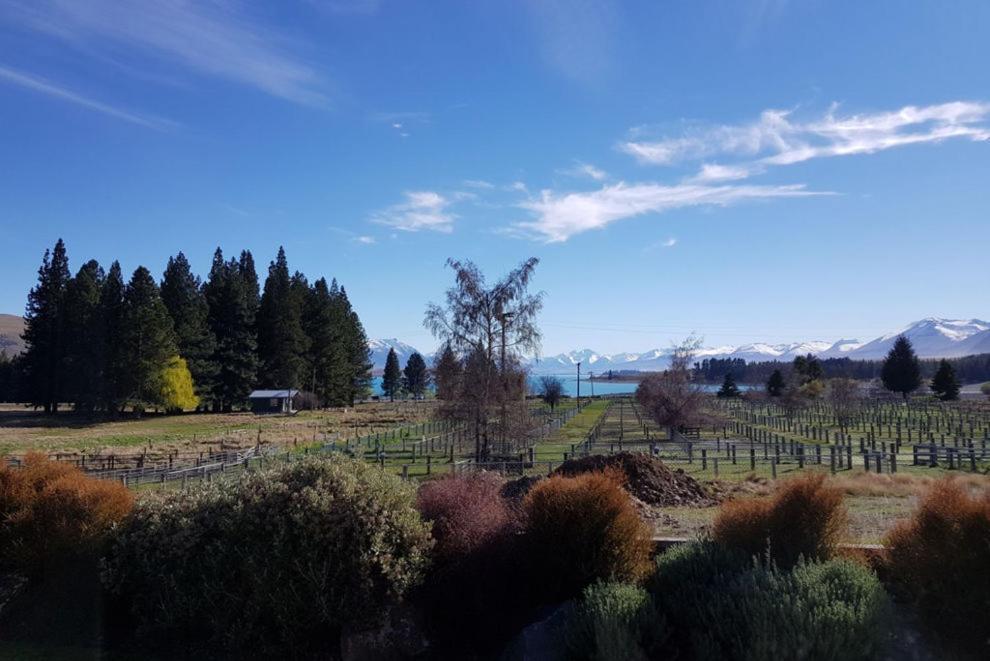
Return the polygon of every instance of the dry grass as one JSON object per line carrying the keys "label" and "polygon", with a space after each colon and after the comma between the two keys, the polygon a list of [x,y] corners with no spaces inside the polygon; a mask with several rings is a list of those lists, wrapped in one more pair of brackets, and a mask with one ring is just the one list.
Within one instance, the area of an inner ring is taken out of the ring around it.
{"label": "dry grass", "polygon": [[835,476],[830,479],[830,484],[849,496],[906,498],[921,496],[941,480],[946,480],[971,493],[990,493],[990,478],[982,474],[963,473],[942,477],[899,473],[892,475],[861,472]]}
{"label": "dry grass", "polygon": [[65,413],[52,416],[13,405],[0,405],[0,454],[21,456],[30,451],[72,454],[84,452],[135,456],[147,452],[154,458],[176,453],[185,455],[251,447],[259,441],[284,446],[336,438],[350,438],[427,421],[433,417],[434,405],[430,402],[373,402],[352,407],[300,413],[294,416],[256,416],[250,413],[157,415],[108,421]]}
{"label": "dry grass", "polygon": [[847,533],[848,513],[844,505],[842,492],[833,486],[827,485],[825,475],[808,475],[786,481],[770,498],[748,498],[729,501],[722,506],[713,524],[713,536],[716,541],[727,546],[740,549],[752,555],[767,554],[781,566],[793,566],[800,557],[823,560],[833,556],[838,544]]}
{"label": "dry grass", "polygon": [[134,495],[121,484],[86,477],[80,470],[50,460],[39,454],[29,454],[22,469],[0,468],[0,548],[3,564],[32,576],[38,576],[68,557],[85,556],[98,550],[113,526],[124,518],[133,508]]}

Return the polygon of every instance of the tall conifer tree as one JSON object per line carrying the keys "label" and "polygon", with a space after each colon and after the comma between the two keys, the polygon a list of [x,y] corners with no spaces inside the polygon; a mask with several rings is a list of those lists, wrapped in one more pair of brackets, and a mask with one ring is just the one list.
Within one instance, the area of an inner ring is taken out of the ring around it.
{"label": "tall conifer tree", "polygon": [[101,293],[105,277],[104,271],[94,259],[83,265],[68,284],[65,303],[67,346],[67,356],[65,372],[66,395],[77,411],[92,411],[100,405],[106,357],[106,339],[104,335],[101,307]]}
{"label": "tall conifer tree", "polygon": [[930,388],[937,397],[943,401],[954,401],[958,399],[961,388],[954,369],[949,361],[942,359],[936,372],[930,384]]}
{"label": "tall conifer tree", "polygon": [[217,378],[212,396],[215,410],[229,411],[234,406],[243,403],[251,390],[257,374],[257,342],[254,328],[256,292],[252,287],[252,280],[256,284],[256,276],[252,278],[253,264],[249,253],[242,253],[240,260],[234,259],[224,263],[222,252],[218,247],[215,253],[209,279],[204,288],[209,307],[209,322],[217,341],[215,361],[218,367]]}
{"label": "tall conifer tree", "polygon": [[219,369],[215,361],[216,339],[209,324],[209,308],[199,277],[193,274],[188,259],[180,252],[170,259],[164,273],[161,288],[161,297],[170,314],[174,325],[179,355],[184,359],[195,385],[196,395],[203,401],[209,401]]}
{"label": "tall conifer tree", "polygon": [[786,388],[786,382],[780,369],[775,369],[769,378],[766,385],[767,394],[771,397],[779,397],[783,395]]}
{"label": "tall conifer tree", "polygon": [[881,378],[884,385],[890,391],[900,393],[906,401],[909,394],[917,389],[921,384],[921,370],[920,363],[909,340],[903,335],[897,338],[882,367]]}
{"label": "tall conifer tree", "polygon": [[446,401],[453,400],[457,395],[462,369],[461,364],[449,343],[445,343],[441,351],[435,360],[433,372],[433,378],[435,385],[437,398]]}
{"label": "tall conifer tree", "polygon": [[417,351],[411,354],[403,371],[403,385],[404,389],[416,397],[422,397],[426,390],[429,380],[429,376],[426,364],[423,358]]}
{"label": "tall conifer tree", "polygon": [[294,293],[284,249],[280,247],[275,261],[271,262],[265,283],[257,318],[259,359],[261,364],[259,378],[261,384],[269,387],[292,388],[301,386],[306,346],[306,337],[302,328],[301,298]]}
{"label": "tall conifer tree", "polygon": [[343,321],[343,346],[347,361],[347,390],[345,394],[347,403],[353,405],[356,399],[360,397],[366,397],[370,392],[373,365],[370,360],[370,354],[367,337],[363,326],[357,314],[353,309],[347,296],[345,288],[340,287],[338,298]]}
{"label": "tall conifer tree", "polygon": [[396,395],[400,394],[402,387],[402,374],[397,355],[394,348],[390,348],[386,360],[382,382],[382,388],[384,395],[392,401],[395,400]]}
{"label": "tall conifer tree", "polygon": [[128,368],[124,375],[125,391],[136,406],[160,404],[163,374],[171,358],[178,354],[172,320],[161,298],[158,286],[148,270],[142,266],[135,270],[124,294],[125,310],[123,329],[118,340],[122,346]]}
{"label": "tall conifer tree", "polygon": [[119,262],[114,261],[108,271],[101,291],[100,306],[104,359],[101,394],[105,411],[112,414],[118,413],[126,400],[126,375],[129,368],[123,346],[119,340],[123,333],[125,322],[125,310],[124,297],[125,287]]}
{"label": "tall conifer tree", "polygon": [[45,412],[56,412],[65,394],[64,379],[67,343],[64,326],[65,322],[64,300],[70,276],[65,246],[60,238],[52,251],[46,250],[38,275],[38,284],[29,292],[23,337],[27,346],[24,358],[31,402],[44,408]]}

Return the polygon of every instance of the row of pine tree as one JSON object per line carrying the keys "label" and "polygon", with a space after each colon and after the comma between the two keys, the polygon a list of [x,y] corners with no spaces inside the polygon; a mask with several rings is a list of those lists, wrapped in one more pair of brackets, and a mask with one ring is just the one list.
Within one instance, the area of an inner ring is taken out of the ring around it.
{"label": "row of pine tree", "polygon": [[343,288],[322,278],[310,284],[301,272],[290,273],[285,252],[280,248],[261,289],[252,254],[245,251],[227,261],[218,247],[206,282],[201,281],[182,252],[170,258],[159,285],[146,267],[137,267],[126,284],[118,261],[105,270],[94,260],[89,260],[72,277],[65,246],[61,239],[44,256],[37,285],[29,293],[24,338],[28,347],[20,362],[21,394],[32,403],[54,413],[61,403],[71,403],[76,410],[116,413],[128,407],[178,409],[195,407],[223,411],[242,405],[253,388],[295,388],[314,392],[321,405],[350,404],[370,391],[371,369],[366,334]]}

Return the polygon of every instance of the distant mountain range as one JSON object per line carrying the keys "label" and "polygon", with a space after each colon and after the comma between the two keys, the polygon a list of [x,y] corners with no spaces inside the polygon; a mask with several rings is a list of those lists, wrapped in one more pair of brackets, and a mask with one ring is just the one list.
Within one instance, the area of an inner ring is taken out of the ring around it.
{"label": "distant mountain range", "polygon": [[[712,358],[741,358],[749,362],[777,360],[790,362],[796,356],[810,353],[822,358],[843,357],[863,360],[884,358],[899,334],[910,338],[918,355],[923,358],[951,358],[990,352],[990,322],[975,319],[955,320],[931,317],[921,320],[867,342],[844,338],[836,342],[810,341],[781,344],[755,343],[736,346],[707,347],[698,352],[697,359]],[[578,350],[546,357],[530,363],[530,370],[536,375],[552,374],[569,375],[576,372],[576,362],[582,362],[582,373],[614,371],[653,371],[665,369],[669,363],[671,348],[634,352],[605,354],[588,349]],[[384,367],[389,348],[394,348],[403,367],[416,348],[395,338],[371,340],[368,344],[374,371],[379,374]],[[23,330],[23,317],[0,313],[0,350],[14,356],[25,348],[20,337]],[[430,364],[433,354],[421,352]]]}
{"label": "distant mountain range", "polygon": [[[951,358],[990,352],[990,322],[975,319],[965,320],[953,320],[938,318],[926,318],[867,342],[850,339],[842,339],[835,342],[809,341],[784,344],[755,343],[738,346],[705,347],[697,353],[697,359],[712,358],[741,358],[749,362],[772,361],[790,361],[799,355],[813,354],[821,358],[846,357],[859,360],[883,359],[899,335],[908,336],[920,358]],[[643,352],[628,352],[605,354],[589,349],[582,349],[543,358],[530,364],[531,372],[538,375],[552,374],[567,375],[575,373],[577,363],[582,362],[582,373],[614,371],[653,371],[665,369],[669,364],[671,349],[654,349]],[[390,346],[395,348],[402,365],[416,349],[395,339],[369,341],[376,370],[382,370]],[[431,356],[424,354],[429,363]]]}

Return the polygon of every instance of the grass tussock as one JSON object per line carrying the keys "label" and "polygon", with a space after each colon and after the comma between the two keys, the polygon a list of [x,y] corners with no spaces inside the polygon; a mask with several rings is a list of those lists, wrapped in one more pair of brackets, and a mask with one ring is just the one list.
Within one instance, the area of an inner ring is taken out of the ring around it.
{"label": "grass tussock", "polygon": [[22,468],[16,469],[5,467],[0,470],[0,562],[8,568],[36,578],[70,559],[98,555],[114,525],[123,520],[133,508],[134,500],[130,491],[120,484],[91,478],[75,467],[49,460],[43,454],[33,453],[28,455]]}
{"label": "grass tussock", "polygon": [[958,481],[943,480],[935,483],[923,499],[912,517],[896,526],[886,537],[886,561],[884,569],[890,583],[899,594],[915,604],[924,622],[947,643],[984,658],[990,656],[990,494],[974,496]]}
{"label": "grass tussock", "polygon": [[565,598],[577,596],[587,585],[604,580],[637,582],[651,572],[652,545],[650,528],[640,517],[622,485],[624,477],[615,470],[599,473],[589,473],[571,478],[555,476],[539,483],[528,493],[524,502],[527,545],[535,570],[548,588],[548,597]]}
{"label": "grass tussock", "polygon": [[848,514],[843,502],[843,491],[826,484],[825,476],[808,474],[786,482],[769,498],[752,498],[729,501],[722,506],[713,524],[713,538],[717,543],[757,556],[766,554],[781,567],[794,566],[802,556],[807,559],[826,559],[833,556],[848,527]]}

